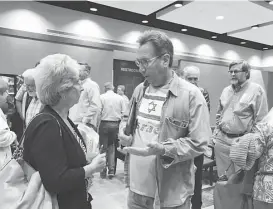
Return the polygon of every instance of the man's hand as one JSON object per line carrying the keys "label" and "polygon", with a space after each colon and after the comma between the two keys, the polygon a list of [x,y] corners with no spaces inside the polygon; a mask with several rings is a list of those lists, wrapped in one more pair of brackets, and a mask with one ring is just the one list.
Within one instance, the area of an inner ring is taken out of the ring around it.
{"label": "man's hand", "polygon": [[118,138],[120,141],[121,145],[126,146],[131,146],[132,142],[132,135],[127,136],[127,135],[124,134],[124,129],[122,129],[119,131]]}
{"label": "man's hand", "polygon": [[124,151],[130,154],[141,156],[161,155],[163,155],[165,154],[165,150],[164,145],[157,142],[152,142],[146,145],[148,146],[145,148],[131,147],[127,147],[123,148]]}

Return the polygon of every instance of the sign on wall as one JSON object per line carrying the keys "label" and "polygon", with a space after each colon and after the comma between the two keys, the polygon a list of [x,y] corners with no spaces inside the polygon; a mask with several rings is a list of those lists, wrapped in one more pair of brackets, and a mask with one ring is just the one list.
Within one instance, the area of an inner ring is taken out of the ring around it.
{"label": "sign on wall", "polygon": [[113,68],[113,83],[116,88],[119,85],[124,85],[126,89],[125,93],[128,97],[130,99],[134,90],[137,85],[144,81],[144,77],[139,72],[138,68],[135,63],[134,61],[130,61],[120,60],[114,59]]}

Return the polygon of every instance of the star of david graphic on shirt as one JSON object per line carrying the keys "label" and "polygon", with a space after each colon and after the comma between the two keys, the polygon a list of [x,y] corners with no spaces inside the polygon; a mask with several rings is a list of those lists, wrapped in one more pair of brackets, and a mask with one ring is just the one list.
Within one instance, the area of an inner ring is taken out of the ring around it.
{"label": "star of david graphic on shirt", "polygon": [[153,103],[155,102],[153,101],[149,103],[148,106],[148,111],[149,113],[153,111],[155,111],[155,109],[157,105],[158,104]]}

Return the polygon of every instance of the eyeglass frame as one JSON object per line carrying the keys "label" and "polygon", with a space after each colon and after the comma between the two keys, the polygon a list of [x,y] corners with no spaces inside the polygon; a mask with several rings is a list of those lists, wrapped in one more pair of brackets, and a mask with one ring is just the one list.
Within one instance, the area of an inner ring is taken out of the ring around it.
{"label": "eyeglass frame", "polygon": [[140,67],[140,65],[144,68],[146,68],[150,66],[156,59],[166,54],[162,54],[157,56],[156,56],[149,59],[147,59],[146,58],[147,64],[145,67],[140,61],[136,60],[135,59],[135,63],[137,67]]}

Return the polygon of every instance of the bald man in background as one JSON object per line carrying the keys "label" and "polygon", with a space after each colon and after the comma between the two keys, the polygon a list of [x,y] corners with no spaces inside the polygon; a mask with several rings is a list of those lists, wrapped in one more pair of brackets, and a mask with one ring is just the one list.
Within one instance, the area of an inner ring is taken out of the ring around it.
{"label": "bald man in background", "polygon": [[207,90],[203,88],[198,85],[200,78],[200,71],[198,67],[194,66],[186,66],[183,70],[183,75],[184,79],[195,85],[199,88],[203,95],[206,101],[209,110],[210,112],[210,101],[209,94]]}
{"label": "bald man in background", "polygon": [[[194,163],[197,169],[195,175],[195,183],[194,194],[191,200],[192,205],[192,209],[201,209],[202,205],[202,170],[204,159],[204,154],[202,154],[194,159]],[[207,90],[199,86],[198,83],[200,79],[200,71],[198,67],[192,65],[190,66],[186,66],[184,69],[182,68],[177,69],[176,74],[181,78],[186,80],[199,88],[203,95],[206,101],[208,108],[209,112],[210,110],[210,103],[209,94]]]}

